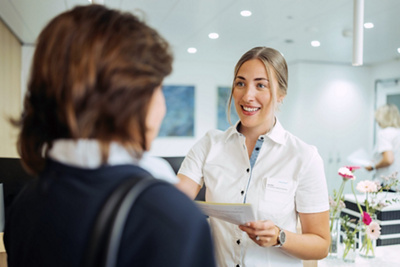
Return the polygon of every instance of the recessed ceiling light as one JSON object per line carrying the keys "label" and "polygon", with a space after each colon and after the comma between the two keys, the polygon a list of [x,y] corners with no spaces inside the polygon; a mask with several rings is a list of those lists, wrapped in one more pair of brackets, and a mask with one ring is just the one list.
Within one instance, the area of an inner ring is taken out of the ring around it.
{"label": "recessed ceiling light", "polygon": [[207,36],[211,39],[218,39],[219,38],[219,34],[217,33],[211,33]]}
{"label": "recessed ceiling light", "polygon": [[397,50],[397,51],[400,55],[400,46]]}
{"label": "recessed ceiling light", "polygon": [[187,52],[193,54],[197,52],[197,49],[193,47],[191,47],[187,49]]}
{"label": "recessed ceiling light", "polygon": [[246,17],[248,17],[252,15],[252,12],[247,10],[244,10],[240,12],[241,16]]}
{"label": "recessed ceiling light", "polygon": [[321,45],[319,41],[315,40],[313,41],[311,41],[311,46],[315,47],[319,47]]}
{"label": "recessed ceiling light", "polygon": [[369,29],[374,28],[374,24],[370,22],[366,22],[368,23],[364,23],[364,28]]}

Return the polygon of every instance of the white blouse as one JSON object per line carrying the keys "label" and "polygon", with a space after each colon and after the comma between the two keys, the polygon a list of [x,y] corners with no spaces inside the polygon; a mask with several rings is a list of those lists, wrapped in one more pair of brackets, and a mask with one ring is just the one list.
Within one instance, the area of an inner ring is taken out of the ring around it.
{"label": "white blouse", "polygon": [[[206,201],[229,203],[251,203],[254,208],[257,220],[271,220],[281,228],[296,233],[297,213],[315,213],[329,210],[328,193],[322,159],[319,155],[316,148],[305,143],[285,130],[277,120],[276,124],[270,132],[260,136],[253,154],[259,154],[250,161],[245,143],[245,137],[237,131],[237,124],[224,132],[217,130],[209,131],[190,151],[182,164],[179,173],[187,176],[200,185],[205,184],[207,188],[206,193]],[[268,248],[260,247],[235,225],[210,217],[210,222],[215,243],[217,260],[220,266],[246,266],[250,267],[263,266],[302,266],[301,260],[285,253],[279,248],[272,247]]]}
{"label": "white blouse", "polygon": [[392,151],[394,155],[394,162],[390,166],[382,168],[376,169],[375,178],[379,180],[382,184],[386,181],[380,177],[383,175],[388,176],[397,171],[400,173],[400,128],[387,127],[378,131],[376,144],[374,152],[374,164],[378,163],[382,158],[382,153],[386,151]]}

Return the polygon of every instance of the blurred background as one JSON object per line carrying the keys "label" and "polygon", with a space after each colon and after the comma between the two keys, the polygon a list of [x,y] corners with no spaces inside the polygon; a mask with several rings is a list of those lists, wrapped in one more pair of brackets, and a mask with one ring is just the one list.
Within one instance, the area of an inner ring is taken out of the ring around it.
{"label": "blurred background", "polygon": [[[193,133],[189,136],[165,136],[157,138],[150,153],[159,156],[184,156],[193,144],[209,130],[218,127],[218,105],[221,95],[218,88],[229,88],[233,77],[233,68],[240,56],[254,46],[266,46],[275,48],[283,54],[289,64],[289,83],[288,94],[277,115],[284,127],[308,143],[316,146],[324,161],[329,190],[340,187],[341,179],[337,174],[338,167],[349,164],[346,156],[361,148],[369,153],[373,148],[376,130],[373,114],[377,106],[397,99],[400,94],[400,0],[365,0],[364,23],[363,66],[352,67],[353,23],[353,1],[349,0],[196,0],[105,0],[95,2],[114,8],[134,13],[160,32],[171,44],[175,57],[173,74],[165,80],[165,85],[170,86],[194,88],[193,99]],[[91,4],[89,0],[0,0],[0,110],[1,114],[0,131],[0,157],[17,157],[15,146],[15,132],[4,118],[9,115],[16,116],[21,112],[21,100],[24,95],[36,39],[39,33],[49,20],[58,14],[75,6]],[[370,179],[370,174],[362,169],[355,174],[361,179]],[[179,110],[180,104],[177,100],[170,109]]]}

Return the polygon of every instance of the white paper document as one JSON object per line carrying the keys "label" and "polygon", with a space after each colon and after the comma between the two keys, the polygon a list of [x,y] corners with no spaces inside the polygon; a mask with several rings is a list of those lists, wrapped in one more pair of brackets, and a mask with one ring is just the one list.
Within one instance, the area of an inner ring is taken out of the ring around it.
{"label": "white paper document", "polygon": [[363,167],[369,166],[373,165],[369,155],[366,151],[366,150],[361,148],[351,153],[347,158],[347,160],[353,164]]}
{"label": "white paper document", "polygon": [[213,217],[238,225],[242,225],[248,222],[255,221],[255,217],[253,209],[251,204],[234,203],[220,203],[210,202],[196,201],[196,203],[203,212],[205,214],[211,217]]}

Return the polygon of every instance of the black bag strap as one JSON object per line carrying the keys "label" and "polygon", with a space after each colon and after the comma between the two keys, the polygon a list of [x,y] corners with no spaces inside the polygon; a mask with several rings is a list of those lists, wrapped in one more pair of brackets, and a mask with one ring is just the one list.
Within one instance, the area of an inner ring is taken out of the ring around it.
{"label": "black bag strap", "polygon": [[115,267],[117,260],[121,237],[123,232],[126,220],[135,202],[142,192],[149,188],[150,186],[161,183],[167,183],[156,179],[147,173],[146,175],[136,176],[121,183],[111,194],[107,199],[101,210],[97,216],[88,244],[87,250],[83,257],[84,257],[82,267]]}

